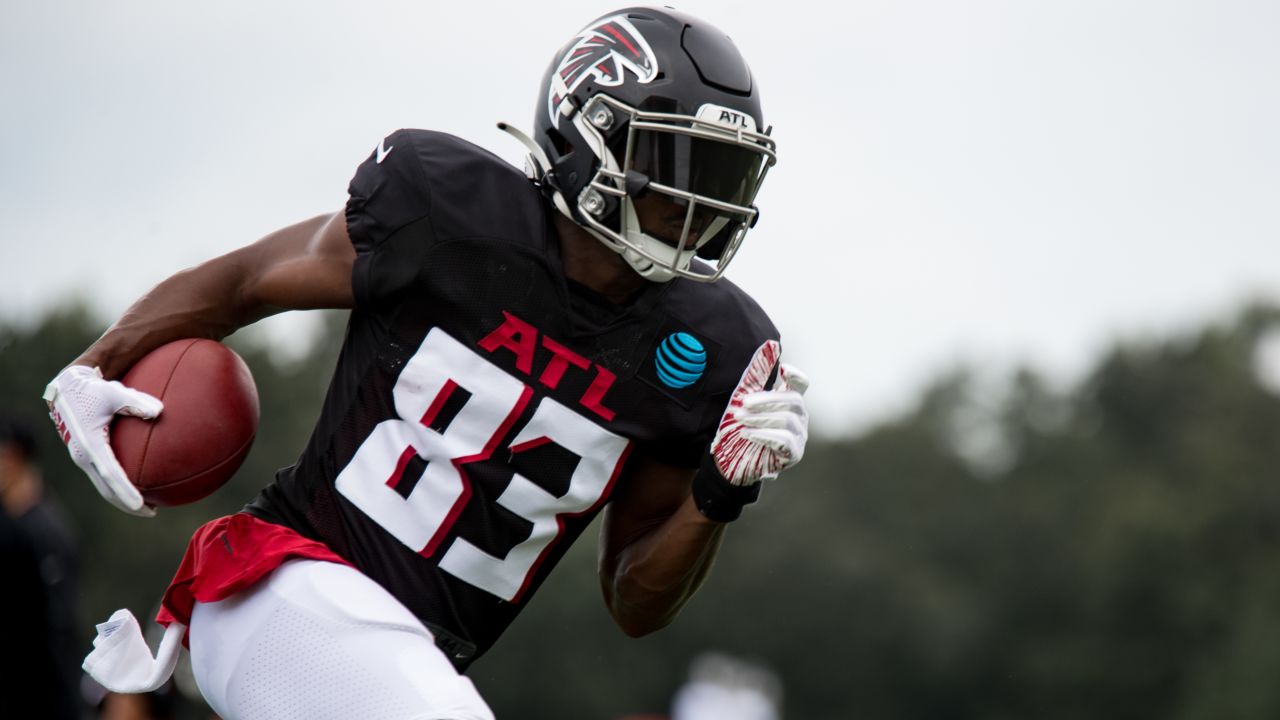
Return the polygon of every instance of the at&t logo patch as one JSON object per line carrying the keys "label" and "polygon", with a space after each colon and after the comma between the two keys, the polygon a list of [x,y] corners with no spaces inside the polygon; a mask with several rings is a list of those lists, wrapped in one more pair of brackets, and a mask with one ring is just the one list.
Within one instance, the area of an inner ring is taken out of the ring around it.
{"label": "at&t logo patch", "polygon": [[716,376],[720,346],[713,340],[700,333],[695,334],[694,328],[669,316],[659,325],[658,330],[649,342],[647,352],[636,375],[641,381],[687,410],[693,408],[707,383]]}
{"label": "at&t logo patch", "polygon": [[669,335],[660,343],[655,356],[655,368],[658,379],[669,388],[683,389],[697,382],[705,372],[707,361],[706,350],[698,339],[686,332],[677,332]]}

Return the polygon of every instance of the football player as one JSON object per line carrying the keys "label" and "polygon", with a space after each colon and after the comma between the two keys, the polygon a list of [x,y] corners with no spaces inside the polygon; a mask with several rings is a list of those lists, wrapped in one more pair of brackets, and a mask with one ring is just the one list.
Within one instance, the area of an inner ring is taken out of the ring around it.
{"label": "football player", "polygon": [[283,309],[352,308],[344,346],[313,435],[295,465],[285,469],[241,512],[198,529],[167,593],[159,620],[170,626],[158,658],[152,659],[126,610],[104,624],[86,665],[108,688],[143,691],[165,677],[180,633],[187,633],[197,682],[214,710],[225,718],[492,718],[463,670],[495,642],[596,513],[604,509],[599,569],[605,603],[625,634],[638,637],[667,625],[704,580],[728,522],[757,497],[761,483],[800,460],[807,436],[804,375],[779,360],[778,332],[756,302],[721,276],[758,216],[753,200],[776,155],[754,78],[727,35],[705,22],[667,9],[630,8],[594,20],[557,52],[542,82],[531,137],[503,124],[531,153],[524,173],[456,136],[404,129],[385,137],[354,175],[344,211],[305,221],[172,277],[149,292],[50,385],[45,395],[72,454],[105,498],[128,513],[152,514],[110,453],[105,429],[116,412],[155,417],[161,403],[112,380],[161,343],[184,337],[217,338]]}

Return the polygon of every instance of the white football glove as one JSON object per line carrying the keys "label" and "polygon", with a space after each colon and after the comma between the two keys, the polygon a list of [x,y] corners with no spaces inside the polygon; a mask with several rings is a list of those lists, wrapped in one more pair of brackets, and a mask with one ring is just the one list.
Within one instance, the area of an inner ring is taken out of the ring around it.
{"label": "white football glove", "polygon": [[[785,363],[778,364],[780,343],[770,340],[758,349],[731,397],[711,446],[711,452],[718,470],[733,485],[748,486],[765,479],[774,479],[780,471],[800,462],[808,436],[808,417],[803,396],[809,385],[807,377],[797,368]],[[780,372],[772,390],[763,388],[776,364]]]}
{"label": "white football glove", "polygon": [[106,381],[98,368],[74,364],[60,372],[47,387],[43,396],[50,408],[50,415],[75,464],[87,474],[102,497],[123,511],[134,515],[150,517],[155,515],[154,509],[146,505],[140,493],[129,480],[110,447],[109,426],[117,413],[153,420],[163,409],[161,401],[150,395],[129,388],[117,381]]}

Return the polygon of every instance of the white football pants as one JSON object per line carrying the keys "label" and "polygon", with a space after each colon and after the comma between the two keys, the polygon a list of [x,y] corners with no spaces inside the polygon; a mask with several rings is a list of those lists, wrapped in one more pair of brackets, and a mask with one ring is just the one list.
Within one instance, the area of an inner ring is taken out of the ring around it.
{"label": "white football pants", "polygon": [[493,720],[493,714],[468,678],[458,674],[444,653],[437,648],[428,629],[383,587],[351,567],[334,563],[302,559],[288,561],[250,589],[219,602],[195,604],[189,631],[190,655],[198,687],[214,710],[225,720],[281,720],[295,718],[310,720]]}

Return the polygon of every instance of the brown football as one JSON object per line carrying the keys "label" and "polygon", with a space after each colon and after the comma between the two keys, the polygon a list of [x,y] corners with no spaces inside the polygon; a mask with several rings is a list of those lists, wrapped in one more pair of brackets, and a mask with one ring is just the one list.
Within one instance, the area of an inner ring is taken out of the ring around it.
{"label": "brown football", "polygon": [[207,496],[227,482],[246,457],[256,434],[259,416],[258,394],[248,367],[234,351],[216,341],[205,339],[183,339],[163,345],[142,358],[122,378],[123,384],[160,398],[165,408],[156,420],[150,421],[119,415],[111,427],[111,445],[128,477],[150,505],[169,506],[189,504]]}

